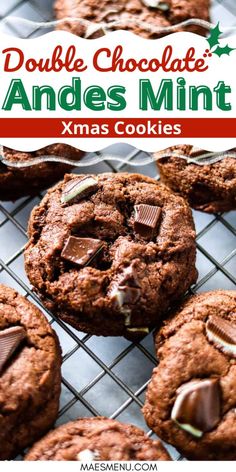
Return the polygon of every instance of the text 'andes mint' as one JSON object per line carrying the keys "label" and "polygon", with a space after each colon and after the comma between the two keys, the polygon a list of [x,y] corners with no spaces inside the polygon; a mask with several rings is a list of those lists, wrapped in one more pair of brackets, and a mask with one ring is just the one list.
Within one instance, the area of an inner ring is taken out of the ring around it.
{"label": "text 'andes mint'", "polygon": [[153,237],[154,234],[161,216],[161,207],[153,206],[145,204],[134,205],[135,214],[134,221],[134,229],[136,233],[143,237]]}
{"label": "text 'andes mint'", "polygon": [[26,335],[25,329],[19,326],[14,327],[10,328],[0,331],[0,372],[6,363],[11,357],[14,353]]}
{"label": "text 'andes mint'", "polygon": [[214,315],[210,316],[206,324],[206,333],[209,340],[214,343],[217,348],[226,354],[236,358],[236,325],[234,325],[230,322],[220,317]]}
{"label": "text 'andes mint'", "polygon": [[75,264],[82,266],[88,265],[98,254],[102,250],[104,245],[102,241],[96,239],[88,238],[82,238],[70,236],[65,245],[62,252],[61,256],[65,259]]}
{"label": "text 'andes mint'", "polygon": [[203,436],[204,433],[212,430],[220,422],[220,409],[221,391],[219,381],[216,379],[206,379],[208,380],[193,381],[186,384],[177,390],[177,396],[171,415],[171,419],[177,423],[179,427],[194,436],[199,438]]}
{"label": "text 'andes mint'", "polygon": [[98,189],[98,181],[92,177],[86,177],[82,179],[76,179],[69,182],[65,187],[62,194],[61,199],[61,203],[65,204],[66,203],[71,203],[69,204],[75,203],[89,195],[94,192]]}

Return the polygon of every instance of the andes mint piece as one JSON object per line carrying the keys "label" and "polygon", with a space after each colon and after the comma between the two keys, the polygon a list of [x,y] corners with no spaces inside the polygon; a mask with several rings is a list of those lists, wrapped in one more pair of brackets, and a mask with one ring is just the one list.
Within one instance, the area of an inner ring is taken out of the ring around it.
{"label": "andes mint piece", "polygon": [[98,459],[99,455],[97,451],[92,451],[88,449],[85,449],[77,454],[77,460],[80,461],[88,462],[93,461],[96,459]]}
{"label": "andes mint piece", "polygon": [[64,189],[61,198],[61,203],[65,204],[66,203],[71,203],[69,204],[75,203],[94,192],[98,189],[98,181],[92,177],[84,177],[86,178],[73,180],[68,183]]}
{"label": "andes mint piece", "polygon": [[0,373],[5,364],[11,357],[14,353],[21,342],[25,337],[26,335],[25,329],[19,326],[14,327],[10,328],[0,331]]}
{"label": "andes mint piece", "polygon": [[194,436],[199,438],[203,436],[204,433],[212,430],[220,421],[220,407],[221,391],[219,381],[216,379],[209,379],[197,381],[189,382],[181,387],[177,391],[177,396],[171,415],[171,419],[177,423],[180,428],[186,431]]}
{"label": "andes mint piece", "polygon": [[138,282],[136,273],[135,269],[135,265],[132,261],[131,265],[124,270],[120,279],[120,280],[115,283],[114,287],[111,291],[110,296],[113,301],[120,311],[122,313],[125,315],[125,325],[128,326],[130,325],[130,318],[131,310],[129,305],[134,305],[138,300],[140,298],[141,292],[140,286]]}
{"label": "andes mint piece", "polygon": [[65,259],[77,265],[84,266],[91,262],[103,248],[104,245],[102,241],[96,239],[88,238],[81,238],[70,236],[67,241],[62,251],[61,256]]}
{"label": "andes mint piece", "polygon": [[118,292],[120,292],[120,305],[122,306],[126,304],[130,304],[132,305],[136,303],[140,296],[140,289],[136,288],[137,287],[123,286],[118,286]]}
{"label": "andes mint piece", "polygon": [[170,9],[170,5],[168,1],[156,0],[142,0],[145,6],[147,6],[149,8],[160,9],[158,10],[164,11],[164,12],[169,10]]}
{"label": "andes mint piece", "polygon": [[229,321],[215,315],[213,315],[208,318],[206,325],[206,333],[209,340],[214,343],[216,347],[225,353],[232,356],[232,357],[236,357],[236,325],[232,325]]}
{"label": "andes mint piece", "polygon": [[126,286],[119,286],[119,285],[114,287],[110,294],[111,298],[114,302],[115,306],[117,306],[119,310],[125,317],[125,326],[129,326],[130,325],[130,321],[131,309],[129,305],[133,305],[138,301],[140,297],[141,291],[139,288]]}
{"label": "andes mint piece", "polygon": [[149,334],[149,328],[147,327],[138,327],[140,328],[136,327],[138,328],[127,328],[127,331],[133,333],[148,334]]}
{"label": "andes mint piece", "polygon": [[161,207],[153,206],[145,204],[139,204],[134,207],[135,212],[134,227],[135,232],[139,234],[143,237],[153,237],[156,228],[161,215]]}
{"label": "andes mint piece", "polygon": [[191,156],[189,157],[196,157],[200,156],[207,153],[206,152],[206,151],[203,150],[197,147],[193,146],[191,150],[189,155]]}
{"label": "andes mint piece", "polygon": [[133,260],[132,263],[127,268],[126,267],[122,273],[122,277],[119,281],[119,285],[122,286],[136,287],[140,288],[140,286],[137,277],[136,269],[135,268],[136,264]]}

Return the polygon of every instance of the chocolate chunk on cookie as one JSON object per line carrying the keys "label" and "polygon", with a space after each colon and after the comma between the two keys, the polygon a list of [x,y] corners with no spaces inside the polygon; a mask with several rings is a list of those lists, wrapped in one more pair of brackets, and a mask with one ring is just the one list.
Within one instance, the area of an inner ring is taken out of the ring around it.
{"label": "chocolate chunk on cookie", "polygon": [[[110,23],[117,22],[111,30],[123,29],[134,32],[136,34],[148,38],[155,38],[161,35],[153,32],[154,28],[159,28],[168,27],[193,18],[200,18],[204,20],[209,20],[209,0],[173,0],[119,0],[103,0],[99,2],[95,2],[92,0],[55,0],[55,15],[58,20],[66,20],[60,22],[57,27],[59,29],[64,29],[80,36],[89,37],[93,38],[105,34],[102,28],[96,28],[96,23],[104,23],[108,28]],[[191,28],[192,31],[202,34],[204,31],[199,25]],[[93,27],[88,27],[85,21],[93,23]],[[75,22],[76,18],[84,20]]]}
{"label": "chocolate chunk on cookie", "polygon": [[236,159],[232,157],[228,157],[216,163],[201,166],[193,163],[189,163],[178,156],[181,155],[191,158],[205,154],[205,151],[197,149],[192,146],[177,146],[155,154],[157,158],[166,153],[171,154],[173,156],[158,160],[157,163],[159,169],[162,182],[169,186],[175,192],[186,198],[191,206],[197,210],[211,213],[224,212],[236,209]]}
{"label": "chocolate chunk on cookie", "polygon": [[99,253],[103,247],[103,243],[102,241],[90,238],[81,238],[70,236],[66,242],[61,254],[62,258],[70,262],[82,267],[88,265]]}
{"label": "chocolate chunk on cookie", "polygon": [[175,403],[172,410],[171,417],[174,422],[182,429],[188,432],[195,437],[202,437],[204,433],[212,430],[220,422],[221,396],[221,391],[218,379],[205,379],[207,380],[191,381],[183,385],[176,391],[177,395]]}
{"label": "chocolate chunk on cookie", "polygon": [[[166,187],[147,177],[136,174],[108,174],[86,176],[92,182],[96,181],[96,187],[90,187],[89,193],[79,195],[65,202],[64,195],[68,195],[68,188],[82,188],[85,176],[67,175],[62,183],[51,189],[31,214],[29,226],[29,241],[25,253],[25,266],[29,279],[44,303],[58,316],[79,330],[98,335],[122,335],[133,338],[147,333],[150,328],[157,325],[173,302],[181,297],[196,279],[195,259],[196,253],[194,227],[190,208],[183,199],[172,194]],[[137,218],[137,209],[144,208],[149,211],[139,212]]]}
{"label": "chocolate chunk on cookie", "polygon": [[26,456],[25,460],[30,461],[48,460],[61,461],[127,461],[131,460],[136,461],[152,461],[161,460],[166,461],[171,460],[169,455],[159,440],[152,440],[140,429],[132,425],[121,423],[117,421],[103,417],[79,419],[63,425],[51,432],[44,438],[34,445]]}
{"label": "chocolate chunk on cookie", "polygon": [[24,328],[16,326],[8,329],[6,329],[2,331],[0,331],[0,373],[6,363],[11,357],[14,353],[21,342],[25,337],[26,333],[24,329]]}
{"label": "chocolate chunk on cookie", "polygon": [[[68,165],[55,162],[45,162],[27,167],[13,167],[0,163],[0,200],[14,200],[29,195],[36,195],[40,191],[48,187],[62,178],[66,172],[72,170],[73,166]],[[3,148],[4,154],[4,158],[9,161],[19,163],[23,161],[29,161],[40,156],[47,155],[54,155],[72,159],[79,160],[84,153],[66,144],[55,144],[31,153],[24,152],[20,152],[6,148]]]}
{"label": "chocolate chunk on cookie", "polygon": [[60,392],[60,376],[61,354],[58,340],[56,335],[43,315],[38,309],[13,289],[0,285],[0,460],[7,460],[12,458],[39,438],[51,428],[57,416]]}
{"label": "chocolate chunk on cookie", "polygon": [[134,209],[135,213],[134,222],[134,229],[136,233],[141,235],[141,236],[149,238],[153,236],[157,228],[157,226],[161,216],[161,208],[154,206],[143,204],[135,205]]}
{"label": "chocolate chunk on cookie", "polygon": [[204,293],[190,297],[184,303],[169,319],[155,337],[157,355],[160,361],[158,367],[154,369],[151,382],[148,388],[145,405],[143,410],[145,418],[149,426],[164,440],[172,444],[188,459],[199,460],[236,460],[236,360],[235,356],[236,340],[236,291],[216,291]]}

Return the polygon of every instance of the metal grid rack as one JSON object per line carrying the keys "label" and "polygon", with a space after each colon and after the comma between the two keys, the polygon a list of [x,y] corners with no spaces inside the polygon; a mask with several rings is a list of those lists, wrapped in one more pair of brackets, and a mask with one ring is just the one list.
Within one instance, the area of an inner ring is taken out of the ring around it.
{"label": "metal grid rack", "polygon": [[[145,396],[145,391],[156,361],[153,347],[152,334],[148,335],[140,344],[134,344],[123,338],[109,338],[97,337],[78,332],[64,323],[55,319],[50,312],[46,311],[30,288],[29,283],[24,272],[23,257],[24,246],[27,240],[26,228],[31,209],[41,200],[42,194],[34,198],[24,198],[14,203],[10,202],[0,204],[0,282],[13,287],[42,309],[59,336],[63,352],[63,361],[62,372],[63,378],[60,411],[57,424],[61,424],[78,417],[98,415],[102,415],[138,425],[152,435],[148,430],[141,412]],[[236,212],[217,215],[208,215],[193,211],[197,233],[197,265],[199,272],[198,283],[192,289],[193,293],[220,288],[235,289],[236,283]],[[0,4],[0,18],[10,15],[27,18],[37,21],[52,20],[52,0],[9,0]],[[127,145],[116,145],[106,149],[105,153],[110,152],[127,156],[127,164],[110,163],[105,160],[101,163],[93,166],[92,172],[122,171],[133,172],[132,159],[141,152]],[[234,0],[218,0],[213,3],[212,14],[213,21],[220,17],[222,23],[228,26],[236,25],[236,5]],[[0,29],[8,33],[25,37],[32,37],[38,34],[37,30],[27,27],[23,30],[16,25],[12,26],[0,20]],[[142,167],[138,167],[137,171],[158,179],[155,163]],[[184,460],[174,448],[167,446],[174,460]],[[83,168],[83,173],[91,173],[91,167]],[[18,456],[17,460],[21,460],[22,456]]]}

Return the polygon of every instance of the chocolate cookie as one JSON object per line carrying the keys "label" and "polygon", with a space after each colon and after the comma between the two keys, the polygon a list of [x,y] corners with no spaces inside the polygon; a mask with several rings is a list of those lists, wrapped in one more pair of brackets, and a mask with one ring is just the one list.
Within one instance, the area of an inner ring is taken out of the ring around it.
{"label": "chocolate cookie", "polygon": [[163,439],[173,445],[189,459],[198,460],[236,460],[236,302],[236,291],[215,291],[190,297],[182,306],[166,323],[166,324],[155,337],[157,353],[160,361],[158,367],[154,369],[152,379],[148,389],[144,410],[144,415],[149,426]]}
{"label": "chocolate cookie", "polygon": [[36,443],[27,455],[25,460],[30,461],[46,461],[50,460],[59,461],[130,461],[152,461],[159,460],[166,461],[171,460],[169,455],[160,441],[152,440],[140,429],[132,425],[123,424],[115,420],[101,417],[89,418],[79,419],[61,426],[48,434],[43,439]]}
{"label": "chocolate cookie", "polygon": [[67,175],[63,182],[51,189],[31,214],[28,231],[29,240],[25,253],[25,267],[30,281],[46,306],[55,314],[79,330],[98,335],[123,335],[130,337],[147,333],[150,327],[155,326],[174,301],[180,298],[196,280],[195,258],[196,254],[194,227],[190,208],[181,197],[176,196],[154,180],[138,174],[108,174],[95,175]]}
{"label": "chocolate cookie", "polygon": [[[91,37],[95,37],[104,34],[104,31],[92,27],[88,28],[88,22],[97,23],[102,23],[108,26],[109,30],[124,29],[147,38],[154,38],[160,36],[160,34],[154,33],[154,29],[160,27],[168,27],[193,18],[209,19],[209,0],[127,0],[119,0],[103,0],[99,2],[92,0],[55,0],[55,13],[58,20],[66,19],[58,25],[58,29],[64,29],[80,36]],[[199,33],[203,33],[203,28],[196,26],[191,30]],[[113,22],[118,22],[111,28],[108,24]],[[79,21],[75,22],[75,17],[84,20],[83,22]]]}
{"label": "chocolate cookie", "polygon": [[[173,153],[172,157],[160,159],[157,162],[162,181],[174,191],[178,193],[188,200],[191,206],[195,209],[210,213],[223,212],[236,209],[236,159],[232,157],[228,157],[216,163],[207,165],[200,165],[189,163],[183,158],[178,157],[178,155],[187,156],[191,158],[198,156],[206,152],[190,146],[177,146],[168,149],[163,153]],[[155,154],[157,158],[164,152]]]}
{"label": "chocolate cookie", "polygon": [[37,308],[13,289],[0,285],[0,460],[7,460],[14,457],[20,451],[30,445],[48,431],[53,425],[57,417],[60,392],[60,372],[61,358],[60,349],[57,337],[44,316]]}
{"label": "chocolate cookie", "polygon": [[[46,162],[29,167],[19,168],[7,166],[1,163],[0,164],[0,200],[14,200],[24,196],[37,194],[41,190],[51,185],[64,176],[65,172],[69,172],[72,168],[71,166],[58,163]],[[43,155],[55,155],[73,159],[78,159],[82,156],[82,152],[68,145],[62,144],[55,144],[31,153],[20,152],[6,148],[4,148],[4,158],[16,162],[27,160]]]}

